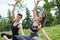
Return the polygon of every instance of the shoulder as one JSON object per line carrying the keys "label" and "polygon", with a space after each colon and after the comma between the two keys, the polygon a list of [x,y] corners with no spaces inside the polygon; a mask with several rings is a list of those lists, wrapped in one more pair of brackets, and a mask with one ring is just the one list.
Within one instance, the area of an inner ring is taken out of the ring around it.
{"label": "shoulder", "polygon": [[38,29],[44,28],[42,27],[44,26],[40,24],[38,27]]}
{"label": "shoulder", "polygon": [[18,28],[22,28],[22,24],[20,23],[19,22]]}

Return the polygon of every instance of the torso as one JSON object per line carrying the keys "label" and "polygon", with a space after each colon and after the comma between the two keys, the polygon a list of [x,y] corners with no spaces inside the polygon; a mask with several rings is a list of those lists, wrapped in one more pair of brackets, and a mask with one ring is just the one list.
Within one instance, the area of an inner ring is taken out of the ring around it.
{"label": "torso", "polygon": [[37,33],[39,29],[39,27],[37,26],[41,25],[37,23],[38,19],[34,19],[34,20],[30,27],[30,32],[33,33]]}
{"label": "torso", "polygon": [[12,24],[12,35],[19,35],[18,30],[19,30],[18,25],[19,27],[19,23],[16,23],[15,20]]}

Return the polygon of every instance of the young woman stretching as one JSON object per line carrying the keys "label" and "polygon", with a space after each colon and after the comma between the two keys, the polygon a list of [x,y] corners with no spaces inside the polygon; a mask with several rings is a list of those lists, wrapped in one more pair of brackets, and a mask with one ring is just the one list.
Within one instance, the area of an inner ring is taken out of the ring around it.
{"label": "young woman stretching", "polygon": [[3,33],[1,35],[4,39],[5,40],[10,40],[8,39],[17,40],[14,36],[15,35],[19,35],[18,31],[20,31],[21,34],[24,35],[22,28],[22,25],[19,23],[22,18],[22,14],[17,14],[17,17],[15,19],[15,13],[14,13],[16,5],[20,2],[18,1],[17,0],[12,11],[12,16],[13,20],[12,27],[12,35],[10,35]]}
{"label": "young woman stretching", "polygon": [[32,25],[31,23],[30,29],[32,40],[40,40],[38,33],[37,35],[38,30],[41,30],[42,33],[46,39],[46,40],[50,40],[50,39],[46,33],[43,27],[45,22],[46,16],[45,14],[41,12],[42,13],[37,13],[37,6],[40,1],[41,0],[37,0],[37,4],[35,6],[33,11],[33,15],[34,19]]}

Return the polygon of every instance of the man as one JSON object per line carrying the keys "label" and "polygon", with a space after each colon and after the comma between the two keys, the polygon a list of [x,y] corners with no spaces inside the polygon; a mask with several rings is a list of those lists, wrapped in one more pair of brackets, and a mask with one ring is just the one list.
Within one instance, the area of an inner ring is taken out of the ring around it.
{"label": "man", "polygon": [[22,14],[17,14],[17,17],[15,17],[15,12],[14,14],[15,8],[19,2],[19,1],[16,0],[16,2],[13,8],[12,13],[13,22],[12,25],[12,35],[10,35],[3,33],[0,35],[5,39],[3,40],[8,40],[12,38],[14,40],[18,40],[13,36],[18,35],[19,35],[18,31],[20,31],[21,35],[24,35],[22,28],[22,25],[19,23],[22,18]]}

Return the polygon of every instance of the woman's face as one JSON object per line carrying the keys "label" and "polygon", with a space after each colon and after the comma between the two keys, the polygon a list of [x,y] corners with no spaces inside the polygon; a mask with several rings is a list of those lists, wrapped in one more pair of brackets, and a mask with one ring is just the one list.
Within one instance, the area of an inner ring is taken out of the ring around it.
{"label": "woman's face", "polygon": [[38,14],[38,20],[41,21],[42,21],[43,18],[42,14]]}

